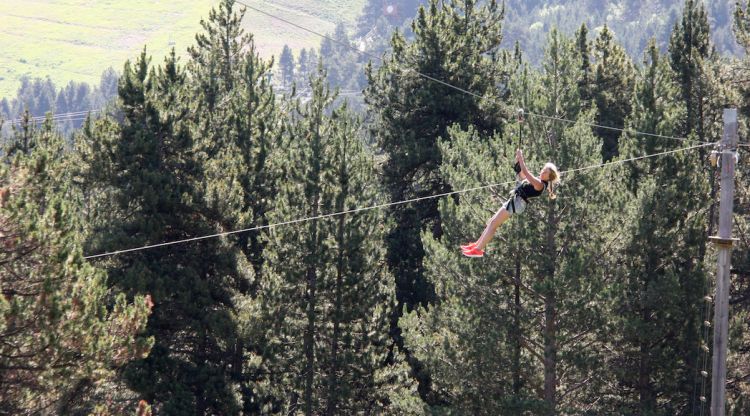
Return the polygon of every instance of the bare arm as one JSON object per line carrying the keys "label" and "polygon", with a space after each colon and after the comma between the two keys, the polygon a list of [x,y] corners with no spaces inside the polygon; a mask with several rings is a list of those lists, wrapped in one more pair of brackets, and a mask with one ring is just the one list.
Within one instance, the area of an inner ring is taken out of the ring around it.
{"label": "bare arm", "polygon": [[525,164],[521,150],[519,149],[516,154],[516,158],[521,168],[521,176],[527,180],[538,192],[544,189],[544,185],[539,178],[533,175],[528,169]]}

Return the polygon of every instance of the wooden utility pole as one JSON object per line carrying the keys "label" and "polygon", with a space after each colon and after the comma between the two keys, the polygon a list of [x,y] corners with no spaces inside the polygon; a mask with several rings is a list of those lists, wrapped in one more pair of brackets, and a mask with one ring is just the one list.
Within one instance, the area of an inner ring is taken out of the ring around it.
{"label": "wooden utility pole", "polygon": [[718,251],[718,271],[716,281],[713,348],[711,416],[725,416],[726,369],[726,363],[728,336],[728,305],[730,286],[730,265],[732,244],[734,240],[731,235],[732,231],[734,184],[738,125],[736,109],[724,109],[724,133],[720,148],[720,159],[721,179],[720,190],[719,235],[710,237],[717,247]]}

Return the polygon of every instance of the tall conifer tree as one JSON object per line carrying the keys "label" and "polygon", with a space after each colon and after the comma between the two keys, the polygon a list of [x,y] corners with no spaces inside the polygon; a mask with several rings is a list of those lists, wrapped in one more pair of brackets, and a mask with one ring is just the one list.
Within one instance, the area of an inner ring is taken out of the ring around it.
{"label": "tall conifer tree", "polygon": [[[594,42],[595,69],[593,75],[593,99],[598,111],[596,120],[597,124],[608,127],[623,128],[625,119],[630,112],[631,99],[634,79],[634,69],[630,58],[622,46],[615,41],[613,32],[605,25]],[[605,128],[597,128],[597,135],[603,139],[602,148],[602,157],[606,162],[619,154],[618,144],[621,133],[619,131]]]}
{"label": "tall conifer tree", "polygon": [[[736,274],[732,277],[735,290],[731,304],[730,315],[733,339],[731,340],[729,362],[727,399],[729,411],[741,414],[750,412],[750,380],[747,376],[750,372],[750,305],[750,219],[750,170],[750,165],[745,162],[737,165],[737,198],[735,202],[735,212],[736,232],[739,236],[739,245],[733,250],[732,264]],[[734,16],[735,34],[737,41],[743,48],[747,57],[750,50],[750,17],[748,17],[748,6],[745,1],[737,5]],[[742,98],[738,106],[739,114],[746,119],[750,114],[749,101],[750,91],[745,82],[740,82],[738,91]],[[747,79],[747,58],[739,63],[744,70],[734,73],[734,81],[743,81]],[[741,160],[747,160],[748,151],[746,147],[744,153],[740,150]]]}
{"label": "tall conifer tree", "polygon": [[702,141],[706,138],[705,125],[705,112],[703,100],[705,93],[705,79],[702,75],[704,62],[712,52],[710,44],[708,17],[702,1],[685,0],[682,18],[676,21],[671,35],[669,47],[670,59],[670,65],[677,77],[681,97],[686,113],[683,125],[679,126],[681,135],[695,134]]}
{"label": "tall conifer tree", "polygon": [[[701,160],[698,151],[664,156],[639,162],[629,168],[629,185],[636,214],[634,222],[629,228],[630,242],[623,253],[626,266],[617,291],[620,295],[615,315],[618,340],[615,344],[621,358],[615,365],[620,378],[622,408],[637,414],[652,415],[692,413],[691,403],[699,405],[695,382],[701,341],[699,335],[700,315],[707,277],[704,269],[701,251],[706,239],[705,232],[710,202],[701,197],[709,192],[706,177],[700,174]],[[645,55],[646,66],[640,71],[633,101],[633,112],[626,124],[634,130],[670,136],[677,135],[686,113],[679,100],[680,90],[673,77],[667,61],[652,41]],[[656,153],[686,145],[672,139],[642,136],[628,136],[622,148],[628,157]]]}
{"label": "tall conifer tree", "polygon": [[590,104],[592,97],[592,82],[593,74],[591,50],[588,38],[588,27],[583,23],[576,33],[576,44],[580,59],[580,67],[582,75],[578,87],[581,100],[586,104]]}
{"label": "tall conifer tree", "polygon": [[[374,116],[372,130],[387,158],[383,168],[385,185],[392,201],[444,192],[449,188],[439,175],[441,157],[436,144],[439,137],[447,138],[447,128],[455,123],[465,127],[472,125],[485,134],[501,129],[503,113],[496,102],[500,98],[498,61],[504,10],[494,1],[481,5],[472,0],[453,0],[445,3],[434,0],[425,8],[421,8],[412,24],[415,38],[410,42],[400,33],[395,34],[391,42],[393,52],[378,69],[368,68],[369,85],[365,92],[367,101]],[[433,296],[430,284],[424,279],[422,261],[424,254],[419,234],[424,229],[439,237],[442,233],[440,218],[435,200],[430,200],[411,205],[395,207],[391,212],[397,226],[388,236],[388,262],[396,278],[398,303],[410,307],[429,302]],[[483,100],[418,75],[414,71],[470,91],[487,99]]]}
{"label": "tall conifer tree", "polygon": [[[192,244],[133,252],[110,258],[105,264],[109,271],[111,284],[129,295],[147,292],[153,295],[155,306],[147,331],[157,339],[150,356],[128,367],[125,376],[131,386],[153,404],[156,411],[166,414],[236,414],[239,410],[236,394],[238,383],[238,371],[231,371],[237,337],[233,299],[245,276],[239,274],[234,251],[222,240],[213,239]],[[90,169],[85,175],[112,199],[117,214],[91,235],[92,251],[102,252],[208,234],[216,231],[211,212],[202,203],[200,185],[204,169],[196,155],[193,139],[184,120],[188,110],[185,105],[185,74],[173,52],[158,69],[150,68],[145,50],[133,66],[127,62],[120,84],[120,101],[124,114],[122,127],[112,126],[106,120],[81,138],[80,146],[96,150],[86,152]]]}
{"label": "tall conifer tree", "polygon": [[[191,58],[186,67],[191,80],[189,87],[190,94],[195,97],[191,106],[191,128],[197,138],[198,156],[206,165],[206,172],[203,186],[206,200],[222,226],[228,229],[239,229],[266,224],[265,214],[270,204],[270,199],[275,192],[274,181],[269,164],[278,142],[280,133],[275,96],[269,79],[274,62],[260,58],[252,36],[244,33],[241,23],[245,11],[234,11],[234,1],[226,0],[210,13],[208,20],[202,22],[204,31],[197,36],[198,43],[190,48]],[[250,260],[257,279],[262,275],[264,233],[243,233],[236,237],[238,246]]]}
{"label": "tall conifer tree", "polygon": [[[272,72],[273,61],[260,58],[252,34],[245,34],[241,26],[245,10],[234,10],[234,1],[226,0],[210,13],[196,44],[190,49],[191,57],[186,69],[191,80],[188,89],[192,97],[190,127],[196,140],[197,157],[204,166],[204,174],[201,181],[202,194],[212,220],[223,230],[244,229],[268,224],[267,215],[276,193],[276,177],[273,163],[281,132],[275,93],[269,76]],[[229,240],[244,253],[238,260],[237,272],[249,277],[238,281],[238,288],[242,296],[240,313],[242,325],[252,325],[257,318],[254,299],[264,275],[264,251],[267,240],[267,232],[245,232],[232,236]],[[264,348],[262,340],[242,335],[231,348],[234,352],[232,371],[241,372],[243,411],[250,414],[258,410],[260,393],[253,390],[252,385],[260,375],[245,367],[242,362],[247,354],[256,354]]]}
{"label": "tall conifer tree", "polygon": [[[382,413],[411,414],[421,410],[415,383],[407,375],[408,369],[389,336],[389,321],[395,302],[391,276],[384,267],[385,253],[382,243],[385,230],[384,215],[379,210],[315,220],[274,230],[266,256],[270,271],[261,292],[266,321],[253,330],[268,340],[260,365],[269,375],[267,381],[255,387],[273,397],[261,411],[311,414],[377,414]],[[358,137],[358,123],[345,107],[332,108],[335,95],[324,86],[325,72],[321,72],[311,81],[312,99],[304,104],[294,103],[285,140],[284,164],[288,180],[282,183],[271,218],[275,223],[373,205],[378,202],[378,187],[372,184],[373,160]]]}
{"label": "tall conifer tree", "polygon": [[[586,397],[597,397],[608,379],[598,371],[604,359],[600,347],[606,343],[605,320],[607,304],[604,287],[608,272],[606,250],[611,248],[602,230],[610,230],[615,218],[610,214],[623,200],[615,197],[617,188],[601,185],[611,179],[606,172],[592,171],[565,178],[557,199],[535,198],[522,215],[514,216],[499,230],[484,259],[459,258],[458,245],[483,227],[483,223],[507,197],[507,189],[513,189],[513,174],[502,167],[514,148],[505,149],[500,135],[489,140],[474,129],[464,133],[454,126],[451,140],[440,142],[444,162],[440,170],[454,188],[465,189],[480,183],[507,183],[492,193],[493,200],[483,196],[461,195],[459,203],[446,199],[440,206],[445,234],[440,241],[424,232],[427,274],[436,283],[438,302],[426,309],[420,309],[402,318],[407,346],[431,373],[433,387],[443,400],[437,407],[450,412],[472,414],[553,414],[580,411],[596,403]],[[514,96],[531,112],[578,120],[573,126],[530,115],[524,149],[528,165],[535,173],[545,161],[554,161],[562,170],[595,164],[600,159],[598,141],[587,124],[593,121],[593,112],[581,112],[577,86],[581,71],[574,43],[555,32],[551,34],[541,75],[530,76],[523,67],[510,83]],[[510,124],[505,135],[518,128]]]}
{"label": "tall conifer tree", "polygon": [[281,72],[282,81],[284,86],[290,88],[294,80],[295,72],[295,61],[294,56],[290,47],[285,44],[281,54],[279,58],[279,64]]}

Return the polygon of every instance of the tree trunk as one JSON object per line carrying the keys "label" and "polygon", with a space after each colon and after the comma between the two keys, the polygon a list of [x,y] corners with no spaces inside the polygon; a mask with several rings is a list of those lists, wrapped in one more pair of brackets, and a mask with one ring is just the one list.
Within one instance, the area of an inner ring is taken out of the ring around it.
{"label": "tree trunk", "polygon": [[[651,375],[652,369],[649,344],[648,346],[649,339],[641,335],[639,345],[639,363],[637,387],[639,398],[639,402],[640,414],[645,415],[651,414],[655,409],[655,395],[651,385]],[[642,320],[645,327],[648,327],[650,320],[650,310],[644,307],[642,311]]]}
{"label": "tree trunk", "polygon": [[316,289],[317,279],[315,267],[309,265],[307,271],[307,326],[304,337],[304,347],[306,364],[305,365],[305,390],[304,394],[305,404],[305,415],[310,416],[313,414],[313,405],[312,400],[313,392],[314,364],[315,356],[314,335],[316,318],[315,314],[316,300]]}
{"label": "tree trunk", "polygon": [[[200,341],[197,347],[196,366],[198,368],[206,368],[208,360],[207,357],[207,349],[206,345],[207,341],[207,336],[205,328],[201,330]],[[207,414],[208,406],[206,399],[206,395],[204,387],[202,383],[196,383],[195,400],[196,398],[195,410],[197,415],[203,415]]]}
{"label": "tree trunk", "polygon": [[515,397],[519,397],[521,386],[521,350],[522,346],[521,325],[521,318],[520,314],[521,306],[520,297],[521,275],[521,256],[517,254],[515,265],[514,296],[513,318],[514,322],[513,347],[512,370],[513,388],[513,393]]}
{"label": "tree trunk", "polygon": [[[332,416],[336,413],[338,394],[338,388],[337,375],[339,370],[338,353],[338,347],[340,335],[340,328],[342,300],[341,287],[343,283],[343,273],[342,269],[343,257],[343,249],[340,249],[339,256],[339,266],[337,272],[335,291],[335,302],[334,323],[332,339],[331,366],[329,376],[329,385],[328,402],[326,411],[326,415]],[[343,220],[343,216],[339,217]],[[343,229],[343,224],[340,225]]]}
{"label": "tree trunk", "polygon": [[[312,416],[314,407],[313,402],[314,373],[315,363],[315,342],[314,338],[316,318],[317,260],[319,256],[319,247],[317,222],[313,221],[309,227],[309,238],[307,242],[307,253],[305,261],[307,267],[306,274],[307,289],[306,293],[307,309],[307,326],[304,337],[305,365],[305,389],[304,393],[305,407],[305,415]],[[321,141],[320,130],[322,114],[316,114],[315,129],[312,142],[312,153],[313,161],[310,176],[309,203],[311,207],[311,218],[319,215],[320,194],[321,150]]]}
{"label": "tree trunk", "polygon": [[544,343],[544,398],[549,408],[549,414],[552,415],[556,414],[556,398],[557,380],[556,373],[557,355],[556,332],[556,316],[557,312],[555,294],[551,291],[547,296],[545,303],[545,316]]}
{"label": "tree trunk", "polygon": [[[335,286],[334,322],[331,349],[331,366],[329,376],[329,384],[328,401],[326,411],[326,415],[331,416],[336,414],[338,395],[338,388],[337,375],[339,370],[338,353],[338,346],[340,335],[340,326],[342,311],[342,290],[343,282],[345,250],[344,232],[346,216],[342,215],[338,217],[337,242],[338,247],[337,260],[337,272]],[[346,162],[344,152],[344,161],[341,166],[340,175],[342,190],[336,201],[336,211],[341,213],[344,209],[344,202],[348,192],[348,180],[345,169]]]}
{"label": "tree trunk", "polygon": [[546,249],[547,253],[547,275],[545,279],[547,282],[547,292],[545,295],[545,316],[544,339],[544,399],[548,407],[548,415],[556,415],[557,399],[556,393],[558,383],[556,370],[557,360],[557,342],[556,338],[557,332],[557,312],[555,279],[556,265],[555,260],[557,257],[555,239],[557,227],[557,221],[553,208],[549,208],[547,218],[548,221]]}

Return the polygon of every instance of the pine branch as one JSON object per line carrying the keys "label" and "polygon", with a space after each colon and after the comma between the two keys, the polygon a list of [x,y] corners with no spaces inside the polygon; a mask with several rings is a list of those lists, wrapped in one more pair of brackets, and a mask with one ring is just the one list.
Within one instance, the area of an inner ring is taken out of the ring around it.
{"label": "pine branch", "polygon": [[540,350],[544,351],[544,347],[538,343],[534,341],[522,334],[521,335],[522,340],[521,345],[535,357],[543,363],[545,359],[543,355],[535,350],[527,344],[531,344]]}
{"label": "pine branch", "polygon": [[561,394],[559,398],[561,401],[568,395],[581,388],[588,384],[588,382],[592,380],[594,378],[593,376],[589,376],[589,377],[577,383],[571,387]]}

